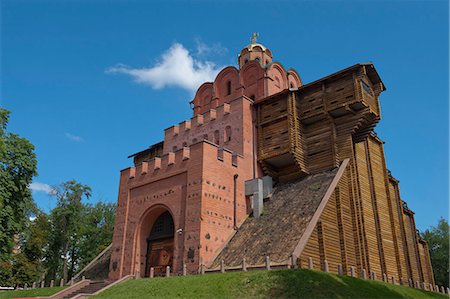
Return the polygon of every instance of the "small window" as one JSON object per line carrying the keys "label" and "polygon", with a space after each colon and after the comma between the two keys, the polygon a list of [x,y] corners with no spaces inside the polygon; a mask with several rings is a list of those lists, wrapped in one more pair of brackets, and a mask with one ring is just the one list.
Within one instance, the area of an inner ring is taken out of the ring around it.
{"label": "small window", "polygon": [[270,61],[266,60],[266,65],[270,63],[268,62]]}
{"label": "small window", "polygon": [[198,139],[197,141],[197,138],[194,138],[192,141],[193,144],[197,143]]}
{"label": "small window", "polygon": [[227,142],[231,141],[231,137],[232,131],[230,126],[227,126],[225,129],[225,136],[224,141]]}
{"label": "small window", "polygon": [[246,59],[244,63],[245,64],[249,63],[248,62],[248,59]]}
{"label": "small window", "polygon": [[203,140],[210,140],[208,138],[208,134],[204,134],[203,136]]}
{"label": "small window", "polygon": [[366,82],[362,81],[361,80],[361,84],[364,91],[370,95],[373,96],[373,93],[371,88]]}
{"label": "small window", "polygon": [[219,144],[220,142],[220,134],[218,130],[217,129],[214,133],[214,142],[215,144]]}
{"label": "small window", "polygon": [[254,94],[249,97],[254,101],[255,99],[255,95]]}
{"label": "small window", "polygon": [[182,146],[185,147],[189,146],[188,145],[187,142],[183,142]]}
{"label": "small window", "polygon": [[227,95],[230,95],[231,93],[231,81],[227,81]]}
{"label": "small window", "polygon": [[173,149],[172,149],[174,153],[177,149],[177,146],[173,146]]}
{"label": "small window", "polygon": [[259,59],[261,58],[257,57],[256,56],[255,61],[259,62],[261,60]]}
{"label": "small window", "polygon": [[291,89],[294,88],[294,85],[291,81],[290,86]]}

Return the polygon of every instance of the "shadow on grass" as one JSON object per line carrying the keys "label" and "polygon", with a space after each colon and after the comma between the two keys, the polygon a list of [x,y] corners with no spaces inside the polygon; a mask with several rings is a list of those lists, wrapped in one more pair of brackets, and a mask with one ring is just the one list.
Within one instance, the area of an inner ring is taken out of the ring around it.
{"label": "shadow on grass", "polygon": [[371,281],[358,279],[346,276],[339,276],[322,272],[301,269],[300,271],[272,271],[267,275],[277,282],[267,294],[267,297],[283,298],[447,298],[441,294],[434,293],[396,285],[391,285],[376,281]]}

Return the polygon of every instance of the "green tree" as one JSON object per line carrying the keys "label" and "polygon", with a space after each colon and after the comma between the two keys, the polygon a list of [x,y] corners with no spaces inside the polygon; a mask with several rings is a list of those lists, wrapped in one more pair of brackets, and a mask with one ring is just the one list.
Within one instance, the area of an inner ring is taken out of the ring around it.
{"label": "green tree", "polygon": [[441,218],[438,223],[436,227],[432,227],[426,230],[422,233],[422,237],[428,242],[430,252],[430,256],[436,282],[436,284],[441,285],[448,287],[449,285],[449,225],[447,220]]}
{"label": "green tree", "polygon": [[23,229],[28,217],[35,207],[29,187],[33,177],[37,174],[36,168],[37,163],[33,145],[27,140],[15,134],[6,131],[10,112],[5,109],[0,107],[0,228],[0,284],[8,283],[8,279],[10,279],[12,274],[12,267],[7,265],[11,260],[12,249],[17,239],[17,235]]}
{"label": "green tree", "polygon": [[85,212],[83,218],[83,225],[79,244],[80,252],[79,250],[80,260],[78,269],[72,269],[75,270],[80,270],[96,257],[103,250],[110,245],[112,239],[116,208],[115,204],[99,202],[94,205],[86,205]]}
{"label": "green tree", "polygon": [[[72,270],[76,265],[78,250],[78,245],[83,224],[83,217],[85,206],[82,202],[83,197],[87,199],[91,196],[91,187],[81,184],[74,180],[63,183],[55,189],[54,195],[57,201],[57,206],[51,212],[51,228],[52,232],[47,256],[48,260],[47,265],[51,271],[49,273],[51,278],[55,279],[58,272],[62,270],[62,278],[68,282],[68,261]],[[62,265],[59,263],[62,259]]]}

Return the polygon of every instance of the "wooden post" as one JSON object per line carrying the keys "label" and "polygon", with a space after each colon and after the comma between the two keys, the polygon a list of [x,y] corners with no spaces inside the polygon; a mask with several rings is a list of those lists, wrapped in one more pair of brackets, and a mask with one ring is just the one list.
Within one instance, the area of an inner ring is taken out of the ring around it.
{"label": "wooden post", "polygon": [[205,274],[205,267],[202,263],[201,265],[201,273],[202,275]]}
{"label": "wooden post", "polygon": [[244,272],[247,271],[246,259],[244,258],[243,257],[242,264],[242,269]]}
{"label": "wooden post", "polygon": [[266,256],[265,261],[266,266],[266,270],[270,270],[270,260],[269,256]]}
{"label": "wooden post", "polygon": [[60,280],[60,287],[63,287],[64,285],[64,280],[62,277]]}
{"label": "wooden post", "polygon": [[430,291],[434,291],[434,288],[432,284],[430,283],[429,282],[429,287]]}
{"label": "wooden post", "polygon": [[356,267],[352,266],[350,268],[350,275],[351,277],[355,277],[356,275],[355,274],[356,270],[355,272],[355,268]]}
{"label": "wooden post", "polygon": [[376,280],[377,278],[376,273],[373,271],[371,271],[371,278],[372,280]]}
{"label": "wooden post", "polygon": [[85,280],[85,276],[83,274],[82,279],[83,280]]}
{"label": "wooden post", "polygon": [[338,264],[338,275],[344,275],[343,270],[342,264]]}
{"label": "wooden post", "polygon": [[386,273],[383,273],[383,282],[386,282],[387,284],[388,281]]}
{"label": "wooden post", "polygon": [[166,277],[170,277],[170,266],[166,266]]}
{"label": "wooden post", "polygon": [[187,267],[185,263],[183,263],[183,276],[186,276],[187,274]]}
{"label": "wooden post", "polygon": [[392,276],[391,279],[392,284],[396,284],[396,280],[394,276]]}
{"label": "wooden post", "polygon": [[435,292],[438,292],[439,294],[439,289],[438,285],[435,285]]}
{"label": "wooden post", "polygon": [[444,286],[441,286],[441,293],[445,294],[446,293],[445,290]]}
{"label": "wooden post", "polygon": [[53,278],[50,282],[50,286],[51,288],[54,287],[54,282]]}
{"label": "wooden post", "polygon": [[45,284],[45,282],[43,279],[41,282],[41,288],[44,288]]}
{"label": "wooden post", "polygon": [[367,274],[365,269],[362,269],[362,279],[367,279]]}
{"label": "wooden post", "polygon": [[329,272],[329,266],[327,260],[324,260],[323,265],[323,271],[325,272]]}
{"label": "wooden post", "polygon": [[313,259],[310,257],[308,257],[308,269],[312,269],[310,270],[314,269]]}
{"label": "wooden post", "polygon": [[298,267],[297,263],[297,259],[295,255],[291,255],[290,264],[292,269],[297,269]]}
{"label": "wooden post", "polygon": [[25,283],[24,288],[26,290],[28,290],[28,285],[29,284]]}
{"label": "wooden post", "polygon": [[32,287],[34,290],[36,287],[36,282],[33,282]]}
{"label": "wooden post", "polygon": [[415,288],[420,289],[420,285],[419,281],[416,281],[415,284]]}
{"label": "wooden post", "polygon": [[154,276],[154,267],[151,267],[150,270],[150,278],[153,278]]}
{"label": "wooden post", "polygon": [[72,278],[71,281],[70,285],[72,285],[70,286],[74,285],[74,278]]}
{"label": "wooden post", "polygon": [[445,289],[447,290],[447,294],[450,294],[450,288],[448,287]]}
{"label": "wooden post", "polygon": [[401,276],[399,279],[399,284],[402,285],[404,284],[403,278]]}
{"label": "wooden post", "polygon": [[225,267],[224,260],[221,260],[220,265],[220,269],[221,273],[225,273]]}

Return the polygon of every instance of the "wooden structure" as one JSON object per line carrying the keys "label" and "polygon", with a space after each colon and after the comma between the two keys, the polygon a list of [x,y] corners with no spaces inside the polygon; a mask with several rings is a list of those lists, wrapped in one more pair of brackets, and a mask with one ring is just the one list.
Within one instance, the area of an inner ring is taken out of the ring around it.
{"label": "wooden structure", "polygon": [[[398,281],[417,281],[427,284],[434,282],[427,244],[416,232],[413,214],[401,199],[397,180],[388,171],[385,160],[383,143],[372,130],[381,118],[378,97],[385,87],[373,65],[369,63],[360,63],[311,83],[302,86],[296,90],[286,90],[255,102],[257,117],[258,147],[258,160],[264,172],[282,182],[332,169],[345,159],[349,159],[349,164],[318,222],[300,257],[299,263],[307,264],[310,256],[316,261],[327,260],[331,271],[338,272],[338,265],[342,265],[344,272],[348,272],[351,266],[355,266],[359,273],[364,269],[369,273],[375,272],[378,277],[393,277]],[[325,265],[313,265],[322,269]]]}

